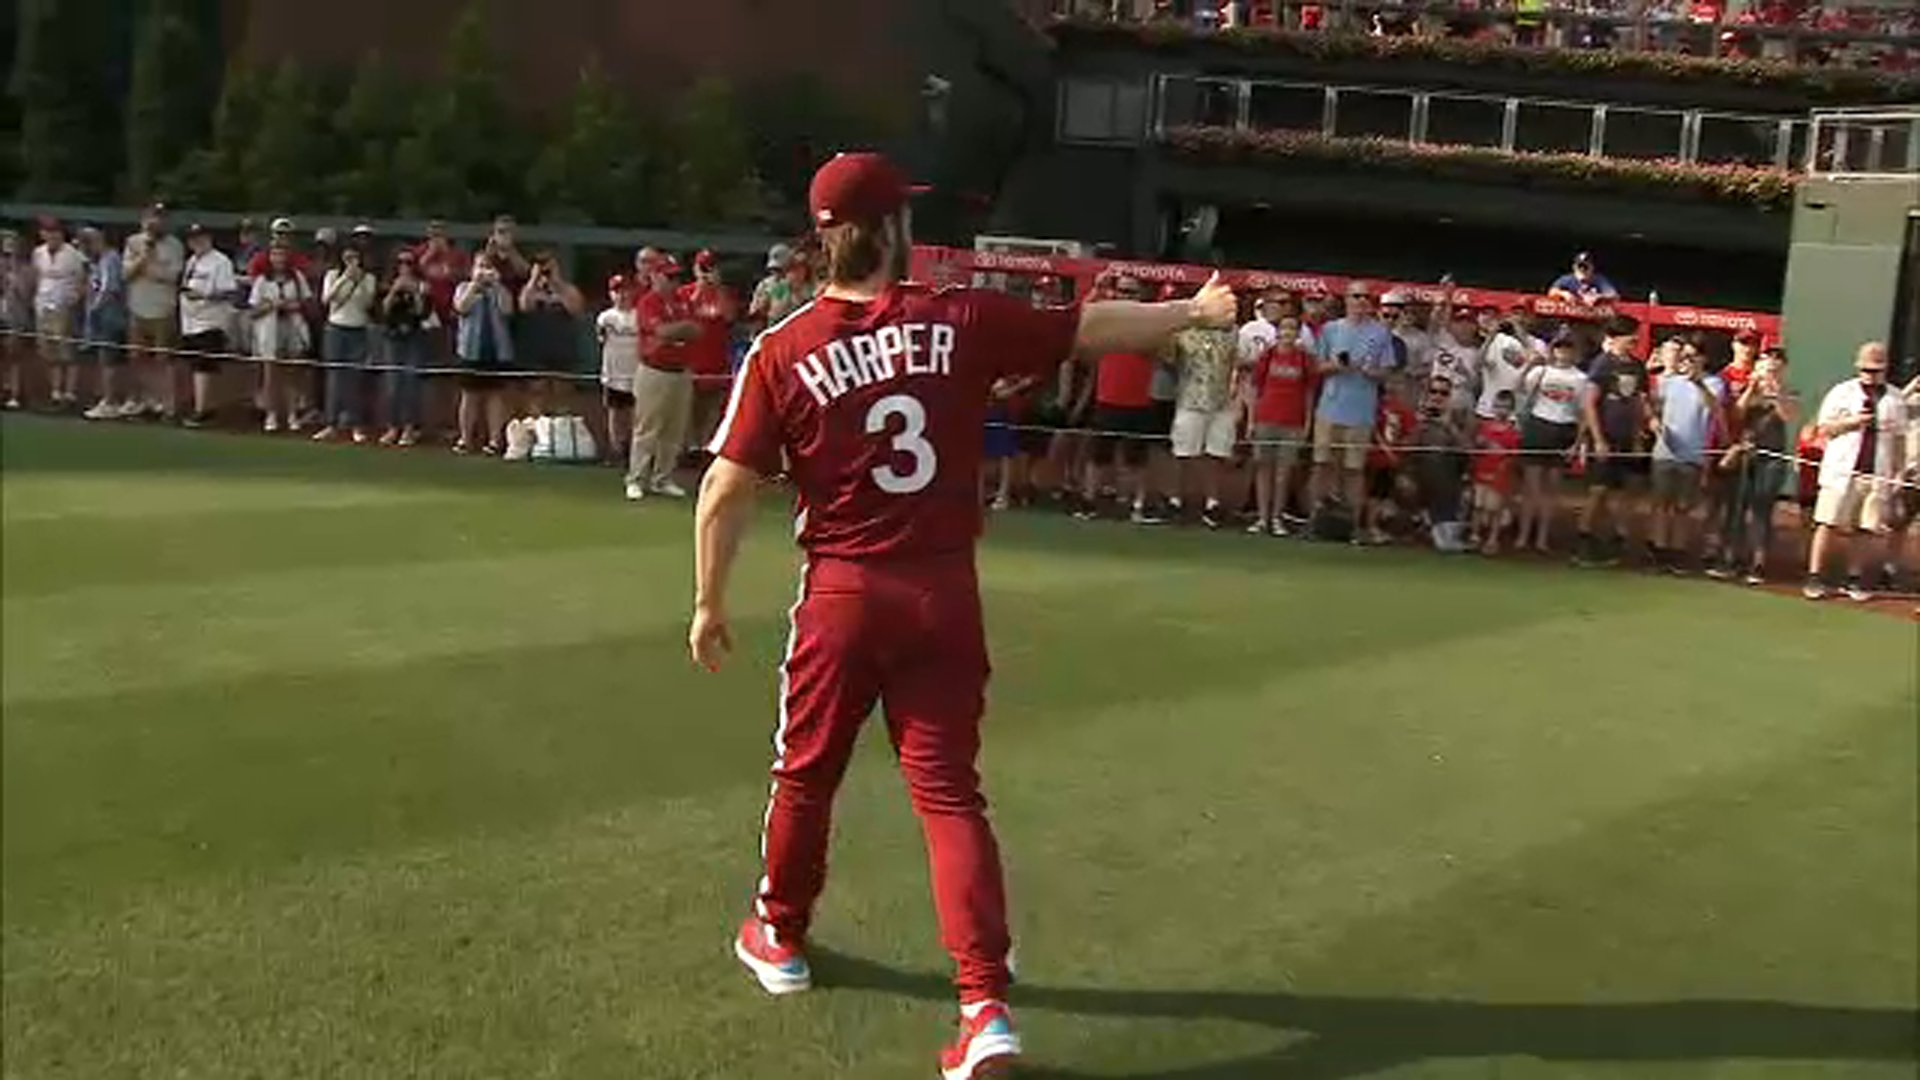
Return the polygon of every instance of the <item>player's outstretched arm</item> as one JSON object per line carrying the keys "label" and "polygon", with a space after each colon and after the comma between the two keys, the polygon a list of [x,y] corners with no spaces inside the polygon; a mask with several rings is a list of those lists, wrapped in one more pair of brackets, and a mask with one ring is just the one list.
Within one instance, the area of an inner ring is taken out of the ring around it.
{"label": "player's outstretched arm", "polygon": [[696,593],[689,637],[690,655],[696,664],[710,671],[718,671],[732,649],[726,602],[727,590],[742,535],[750,521],[759,478],[753,469],[719,456],[710,465],[701,483],[695,521]]}
{"label": "player's outstretched arm", "polygon": [[1239,306],[1231,288],[1216,272],[1193,298],[1156,303],[1113,300],[1088,303],[1083,309],[1075,344],[1077,350],[1094,355],[1115,352],[1158,352],[1177,331],[1193,326],[1232,327]]}

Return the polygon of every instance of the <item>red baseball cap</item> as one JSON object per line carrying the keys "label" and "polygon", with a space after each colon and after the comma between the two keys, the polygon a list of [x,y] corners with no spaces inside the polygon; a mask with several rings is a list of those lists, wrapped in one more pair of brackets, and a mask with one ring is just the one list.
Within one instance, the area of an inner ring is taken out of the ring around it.
{"label": "red baseball cap", "polygon": [[616,295],[629,289],[632,285],[627,276],[620,274],[615,274],[608,279],[607,286],[607,292],[611,295]]}
{"label": "red baseball cap", "polygon": [[711,249],[703,249],[694,256],[693,262],[694,268],[703,270],[712,269],[717,263],[717,256]]}
{"label": "red baseball cap", "polygon": [[825,227],[854,222],[876,222],[900,210],[911,196],[928,189],[910,183],[906,174],[882,154],[871,152],[839,153],[819,168],[811,182],[809,192],[810,213],[816,226]]}

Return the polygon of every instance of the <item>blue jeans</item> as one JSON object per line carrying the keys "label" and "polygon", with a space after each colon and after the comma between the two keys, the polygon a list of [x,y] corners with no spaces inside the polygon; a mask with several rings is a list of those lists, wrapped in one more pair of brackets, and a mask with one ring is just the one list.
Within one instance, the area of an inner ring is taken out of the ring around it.
{"label": "blue jeans", "polygon": [[386,337],[386,363],[391,369],[386,374],[388,410],[388,426],[396,428],[419,427],[421,422],[422,379],[417,370],[427,365],[428,341],[425,332]]}
{"label": "blue jeans", "polygon": [[339,427],[357,427],[363,412],[367,391],[365,366],[369,356],[369,331],[363,327],[342,327],[329,323],[325,328],[322,341],[322,359],[328,363],[326,379],[326,424]]}
{"label": "blue jeans", "polygon": [[1789,473],[1789,462],[1752,453],[1744,462],[1732,503],[1724,547],[1728,565],[1735,566],[1764,562],[1772,544],[1775,503],[1784,489]]}

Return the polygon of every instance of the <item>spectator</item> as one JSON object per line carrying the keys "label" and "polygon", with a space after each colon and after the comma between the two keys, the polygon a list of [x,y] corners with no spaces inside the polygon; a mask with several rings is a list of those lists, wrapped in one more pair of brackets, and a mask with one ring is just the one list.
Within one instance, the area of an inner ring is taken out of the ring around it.
{"label": "spectator", "polygon": [[[1270,289],[1260,294],[1255,302],[1253,317],[1239,328],[1236,337],[1236,363],[1240,369],[1250,371],[1256,367],[1261,357],[1277,342],[1282,296],[1280,290]],[[1293,324],[1298,325],[1297,316]]]}
{"label": "spectator", "polygon": [[775,244],[769,250],[765,277],[757,284],[749,304],[749,317],[760,331],[778,323],[813,298],[813,288],[807,263],[787,244]]}
{"label": "spectator", "polygon": [[607,284],[610,306],[596,318],[596,336],[601,348],[601,383],[607,418],[607,445],[609,458],[624,460],[632,437],[635,400],[633,389],[639,358],[639,325],[635,302],[635,281],[623,275],[615,275]]}
{"label": "spectator", "polygon": [[1734,443],[1723,459],[1727,471],[1736,478],[1718,576],[1730,577],[1744,566],[1749,586],[1765,582],[1766,560],[1772,545],[1775,503],[1788,481],[1788,436],[1800,421],[1801,408],[1798,396],[1785,382],[1786,354],[1776,346],[1764,351],[1734,401],[1729,419]]}
{"label": "spectator", "polygon": [[1415,378],[1423,388],[1432,368],[1433,337],[1414,308],[1411,295],[1404,290],[1395,289],[1387,292],[1381,300],[1381,316],[1399,343],[1399,350],[1403,355],[1400,369]]}
{"label": "spectator", "polygon": [[428,222],[425,240],[415,250],[417,267],[426,284],[428,297],[434,312],[443,325],[450,327],[454,324],[453,298],[456,287],[470,276],[470,268],[466,254],[451,242],[445,222],[436,219]]}
{"label": "spectator", "polygon": [[[1587,471],[1588,492],[1579,517],[1576,562],[1587,566],[1616,563],[1628,542],[1627,520],[1631,513],[1630,499],[1649,471],[1648,461],[1643,455],[1648,418],[1646,365],[1631,354],[1638,335],[1638,323],[1629,316],[1615,316],[1606,327],[1602,354],[1594,363],[1582,401],[1582,423],[1592,458]],[[1595,533],[1608,514],[1610,502],[1613,539],[1609,548],[1597,547]]]}
{"label": "spectator", "polygon": [[255,273],[254,269],[266,254],[267,246],[261,242],[258,225],[252,218],[242,218],[237,227],[233,262],[236,274],[236,288],[234,301],[237,308],[245,309],[250,300]]}
{"label": "spectator", "polygon": [[[316,229],[313,236],[313,247],[305,261],[305,273],[316,301],[309,310],[310,340],[323,347],[328,323],[328,313],[324,299],[325,274],[337,264],[342,247],[337,229],[328,226]],[[292,429],[298,432],[306,422],[320,428],[332,423],[324,414],[329,382],[329,368],[316,363],[306,369],[305,384],[296,394],[304,405],[300,419]]]}
{"label": "spectator", "polygon": [[181,343],[191,380],[192,412],[184,423],[191,427],[203,426],[211,420],[214,383],[221,361],[231,352],[230,334],[236,318],[232,300],[237,281],[232,259],[215,247],[213,237],[205,227],[195,223],[186,230],[188,253],[182,276],[179,297]]}
{"label": "spectator", "polygon": [[1652,466],[1654,505],[1649,541],[1655,565],[1677,574],[1686,573],[1695,538],[1687,536],[1693,511],[1703,492],[1705,467],[1713,431],[1726,429],[1722,400],[1724,389],[1716,378],[1705,373],[1703,357],[1695,346],[1688,344],[1676,355],[1674,367],[1658,385],[1653,404],[1657,427]]}
{"label": "spectator", "polygon": [[1315,357],[1301,342],[1299,315],[1279,315],[1270,344],[1252,360],[1251,374],[1256,520],[1249,532],[1285,537],[1291,534],[1287,519],[1293,473],[1306,443],[1316,369]]}
{"label": "spectator", "polygon": [[368,399],[366,378],[370,355],[370,330],[380,295],[376,276],[367,266],[362,246],[350,243],[339,251],[339,265],[325,272],[320,296],[327,315],[321,341],[321,355],[326,367],[325,414],[322,427],[312,438],[321,443],[349,435],[355,443],[365,444],[371,438],[365,425]]}
{"label": "spectator", "polygon": [[1482,325],[1488,340],[1481,353],[1477,376],[1480,392],[1475,411],[1478,418],[1491,418],[1493,398],[1501,390],[1510,390],[1519,400],[1523,380],[1529,371],[1546,360],[1547,345],[1530,333],[1524,321],[1524,309],[1518,307],[1502,318],[1493,308],[1483,311]]}
{"label": "spectator", "polygon": [[[517,355],[521,368],[533,372],[572,372],[578,368],[579,336],[578,319],[584,314],[584,298],[578,288],[567,280],[554,252],[545,249],[535,253],[528,265],[528,278],[520,290]],[[542,403],[554,397],[550,375],[534,375],[534,401],[529,410],[536,415],[547,411]]]}
{"label": "spectator", "polygon": [[[1474,510],[1469,542],[1478,546],[1482,553],[1489,556],[1497,555],[1500,549],[1501,523],[1513,491],[1516,462],[1523,440],[1522,428],[1513,421],[1516,404],[1513,392],[1503,391],[1494,398],[1494,417],[1477,420],[1474,439],[1474,455],[1471,468],[1474,489],[1473,504]],[[1522,525],[1521,535],[1523,545],[1527,529]]]}
{"label": "spectator", "polygon": [[522,254],[517,241],[517,222],[512,215],[502,214],[495,218],[484,250],[492,259],[501,282],[517,295],[530,276],[530,261]]}
{"label": "spectator", "polygon": [[1366,468],[1366,498],[1360,529],[1356,530],[1352,541],[1356,546],[1364,544],[1383,545],[1391,542],[1384,526],[1394,512],[1403,460],[1401,448],[1409,443],[1418,421],[1414,408],[1406,400],[1406,377],[1396,373],[1383,380]]}
{"label": "spectator", "polygon": [[514,310],[514,293],[506,285],[489,252],[484,251],[472,258],[470,278],[455,290],[454,309],[457,317],[456,354],[463,372],[457,410],[458,435],[452,450],[457,454],[468,454],[480,450],[495,457],[504,453],[504,432],[507,420],[504,401],[500,395],[501,384],[515,355],[509,324]]}
{"label": "spectator", "polygon": [[681,288],[681,295],[700,331],[690,346],[689,368],[693,379],[693,402],[689,428],[691,448],[703,448],[715,431],[727,401],[732,364],[731,351],[734,324],[739,317],[739,301],[733,290],[723,283],[717,256],[711,250],[703,250],[693,258],[693,282]]}
{"label": "spectator", "polygon": [[412,249],[403,249],[396,255],[394,276],[380,303],[379,321],[385,346],[386,374],[386,427],[378,444],[407,449],[419,443],[422,422],[422,382],[419,371],[429,363],[428,333],[439,324],[428,294],[427,283],[419,271],[418,256]]}
{"label": "spectator", "polygon": [[993,487],[990,503],[992,510],[1003,511],[1011,508],[1016,481],[1024,486],[1027,476],[1027,464],[1023,459],[1022,445],[1017,428],[1034,386],[1032,378],[997,380],[990,388],[984,435],[983,464],[981,478],[983,499],[988,485]]}
{"label": "spectator", "polygon": [[20,358],[29,352],[28,339],[22,336],[32,331],[33,283],[30,261],[21,260],[19,235],[11,230],[0,230],[0,351],[0,362],[4,363],[6,379],[5,409],[18,410],[23,404],[23,365]]}
{"label": "spectator", "polygon": [[629,501],[638,501],[651,494],[683,499],[687,493],[671,476],[684,440],[691,404],[691,382],[687,370],[689,345],[701,331],[675,284],[680,264],[671,256],[649,247],[641,250],[635,262],[644,270],[648,286],[638,302],[640,362],[634,380],[635,415],[624,494]]}
{"label": "spectator", "polygon": [[1590,306],[1611,302],[1619,298],[1618,291],[1610,280],[1598,271],[1591,255],[1585,251],[1575,255],[1571,270],[1554,281],[1548,291],[1548,298],[1566,303]]}
{"label": "spectator", "polygon": [[264,415],[263,430],[270,435],[281,430],[283,413],[291,430],[298,421],[298,406],[286,400],[286,388],[282,361],[304,359],[311,354],[311,339],[306,313],[314,302],[314,293],[305,276],[296,269],[294,252],[287,241],[279,238],[269,245],[266,265],[255,277],[248,307],[251,353],[260,361],[259,406]]}
{"label": "spectator", "polygon": [[1429,379],[1446,378],[1452,396],[1447,408],[1456,413],[1464,432],[1468,420],[1476,415],[1478,398],[1477,381],[1485,347],[1474,311],[1470,306],[1453,304],[1450,298],[1438,305],[1434,320],[1438,328],[1433,335]]}
{"label": "spectator", "polygon": [[142,212],[140,230],[129,237],[124,246],[123,267],[128,284],[129,338],[136,385],[140,387],[141,412],[173,419],[178,413],[178,395],[172,352],[180,332],[179,289],[187,255],[180,241],[168,233],[165,207],[156,203]]}
{"label": "spectator", "polygon": [[1870,600],[1862,574],[1870,552],[1856,534],[1884,535],[1889,527],[1888,499],[1892,493],[1892,481],[1904,472],[1902,458],[1908,418],[1902,394],[1890,393],[1887,385],[1888,351],[1884,342],[1868,342],[1858,349],[1855,365],[1858,378],[1839,383],[1826,394],[1817,413],[1817,426],[1827,442],[1819,474],[1819,491],[1804,594],[1811,600],[1823,599],[1830,593],[1824,576],[1838,537],[1850,573],[1843,590],[1850,599]]}
{"label": "spectator", "polygon": [[1394,357],[1390,332],[1376,316],[1372,294],[1364,282],[1354,282],[1347,289],[1347,315],[1325,325],[1318,342],[1319,372],[1323,381],[1314,426],[1312,504],[1317,511],[1334,493],[1340,493],[1349,512],[1358,514],[1364,502],[1364,469],[1377,411],[1380,384],[1392,369]]}
{"label": "spectator", "polygon": [[1172,352],[1177,364],[1176,411],[1170,427],[1172,453],[1175,460],[1174,492],[1185,494],[1192,480],[1187,467],[1196,462],[1201,463],[1201,486],[1205,498],[1201,519],[1206,528],[1218,529],[1226,519],[1221,499],[1224,477],[1233,456],[1243,409],[1236,395],[1236,332],[1231,329],[1194,327],[1179,332],[1172,341]]}
{"label": "spectator", "polygon": [[87,226],[79,231],[80,248],[88,262],[87,285],[82,332],[87,356],[97,371],[98,395],[95,403],[84,415],[91,420],[118,419],[127,415],[132,403],[124,397],[119,376],[126,363],[124,344],[127,322],[125,288],[122,259],[117,249],[107,244],[101,229]]}
{"label": "spectator", "polygon": [[1559,480],[1578,439],[1581,401],[1588,379],[1578,366],[1578,343],[1571,330],[1563,328],[1552,343],[1550,363],[1531,368],[1522,382],[1522,446],[1526,456],[1522,464],[1524,491],[1519,516],[1519,535],[1515,547],[1524,550],[1530,545],[1541,555],[1551,554],[1551,526],[1559,492]]}
{"label": "spectator", "polygon": [[35,288],[34,309],[39,355],[48,368],[51,404],[57,409],[70,408],[78,403],[78,373],[74,363],[88,278],[86,259],[69,241],[65,225],[54,217],[40,219],[40,245],[33,250],[32,260]]}
{"label": "spectator", "polygon": [[1456,391],[1445,376],[1434,376],[1429,381],[1414,438],[1422,450],[1415,460],[1416,483],[1429,524],[1432,544],[1436,550],[1446,553],[1458,553],[1467,550],[1460,521],[1462,486],[1465,469],[1462,451],[1468,444],[1467,432],[1461,425],[1461,413],[1450,406]]}
{"label": "spectator", "polygon": [[[1165,436],[1166,427],[1156,427],[1156,414],[1151,389],[1157,365],[1154,357],[1137,353],[1109,353],[1098,358],[1094,378],[1084,391],[1085,397],[1076,410],[1084,412],[1087,399],[1091,401],[1091,424],[1097,434],[1085,475],[1081,504],[1075,509],[1075,517],[1088,521],[1098,516],[1099,501],[1109,479],[1117,479],[1116,488],[1131,495],[1131,521],[1137,525],[1155,525],[1163,523],[1148,500],[1149,478],[1147,473],[1149,440]],[[1145,294],[1136,280],[1122,277],[1112,285],[1115,297],[1125,300],[1141,300]],[[1116,477],[1109,477],[1108,470],[1117,468]]]}

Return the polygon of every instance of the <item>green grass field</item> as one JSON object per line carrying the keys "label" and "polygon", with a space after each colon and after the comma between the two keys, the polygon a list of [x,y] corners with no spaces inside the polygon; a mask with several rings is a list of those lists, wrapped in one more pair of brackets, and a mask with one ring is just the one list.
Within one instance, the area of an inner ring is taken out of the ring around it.
{"label": "green grass field", "polygon": [[[11,1078],[924,1078],[951,1019],[917,831],[881,738],[868,737],[839,803],[835,870],[818,926],[820,991],[791,1000],[762,998],[726,951],[756,872],[776,658],[797,561],[771,504],[745,557],[735,603],[744,654],[720,677],[695,674],[682,656],[691,531],[685,507],[622,505],[613,474],[9,417],[4,426],[4,1076]],[[1685,581],[1099,526],[1019,514],[997,522],[981,558],[998,664],[984,767],[1007,856],[1025,984],[1016,993],[1036,1077],[1912,1077],[1916,1026],[1916,625],[1880,615]]]}

